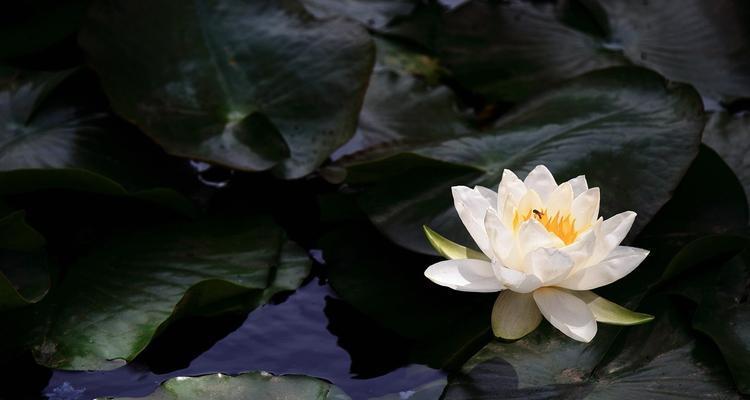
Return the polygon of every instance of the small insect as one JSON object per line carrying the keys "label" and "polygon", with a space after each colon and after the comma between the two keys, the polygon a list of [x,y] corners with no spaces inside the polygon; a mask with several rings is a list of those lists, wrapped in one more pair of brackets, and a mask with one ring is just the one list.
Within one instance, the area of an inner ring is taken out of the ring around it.
{"label": "small insect", "polygon": [[542,219],[544,215],[544,212],[534,209],[532,211],[537,218]]}

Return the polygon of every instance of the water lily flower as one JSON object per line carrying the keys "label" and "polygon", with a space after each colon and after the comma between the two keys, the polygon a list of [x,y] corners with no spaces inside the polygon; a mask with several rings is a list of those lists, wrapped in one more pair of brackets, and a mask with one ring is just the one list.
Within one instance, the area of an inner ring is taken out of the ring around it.
{"label": "water lily flower", "polygon": [[461,220],[481,251],[473,250],[452,242],[426,227],[425,231],[430,242],[447,260],[432,265],[425,272],[426,277],[436,283],[459,291],[480,292],[500,292],[492,311],[492,328],[495,335],[507,339],[518,339],[533,331],[540,323],[543,317],[567,336],[582,342],[591,342],[597,331],[597,322],[624,325],[632,325],[650,321],[653,316],[633,312],[598,296],[590,290],[612,283],[634,270],[648,255],[648,250],[620,245],[632,226],[636,213],[628,210],[605,220],[599,216],[600,188],[589,188],[584,175],[558,185],[548,169],[540,165],[533,169],[522,182],[510,169],[504,171],[497,193],[487,188],[458,186],[452,188],[455,207]]}

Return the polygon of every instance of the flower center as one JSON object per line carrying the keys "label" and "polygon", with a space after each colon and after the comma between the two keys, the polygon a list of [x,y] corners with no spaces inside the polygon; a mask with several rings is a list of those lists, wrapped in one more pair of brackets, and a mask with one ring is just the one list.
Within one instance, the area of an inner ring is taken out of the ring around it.
{"label": "flower center", "polygon": [[533,218],[540,222],[548,231],[554,234],[559,238],[567,245],[573,243],[577,237],[577,233],[575,229],[575,220],[569,215],[562,217],[557,213],[553,216],[549,215],[546,210],[539,210],[535,209],[530,211],[524,216],[516,212],[514,217],[513,224],[514,228],[517,228],[521,223]]}

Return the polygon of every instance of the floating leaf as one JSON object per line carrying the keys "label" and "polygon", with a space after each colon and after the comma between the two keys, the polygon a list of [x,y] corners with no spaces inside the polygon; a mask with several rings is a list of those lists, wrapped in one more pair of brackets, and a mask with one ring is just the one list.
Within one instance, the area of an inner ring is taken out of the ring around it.
{"label": "floating leaf", "polygon": [[586,72],[616,65],[634,64],[654,70],[673,81],[690,83],[705,95],[717,98],[747,97],[750,92],[750,35],[746,22],[750,14],[750,7],[745,3],[728,0],[707,3],[701,0],[628,1],[612,0],[593,0],[554,2],[495,2],[484,0],[472,0],[449,12],[443,17],[444,25],[438,30],[436,47],[441,59],[463,85],[494,100],[517,101],[528,97],[550,85]]}
{"label": "floating leaf", "polygon": [[470,399],[549,398],[619,399],[628,398],[668,399],[703,398],[733,399],[739,397],[725,375],[720,361],[706,344],[692,337],[686,321],[671,307],[657,307],[657,317],[654,323],[627,329],[627,335],[616,343],[612,339],[612,328],[598,334],[590,344],[575,343],[569,340],[556,340],[562,336],[549,329],[540,329],[525,338],[513,343],[492,342],[473,357],[465,366],[462,374],[457,374],[450,381],[442,398],[448,400]]}
{"label": "floating leaf", "polygon": [[747,156],[750,152],[750,114],[731,115],[724,112],[716,112],[710,115],[703,134],[703,142],[717,152],[736,174],[742,184],[750,207],[750,157]]}
{"label": "floating leaf", "polygon": [[719,98],[750,97],[750,29],[747,24],[750,13],[750,3],[727,0],[707,2],[700,0],[625,1],[617,0],[583,0],[594,10],[604,11],[611,42],[622,49],[624,55],[633,63],[656,71],[673,81],[690,83],[704,95]]}
{"label": "floating leaf", "polygon": [[249,372],[234,376],[220,374],[208,375],[196,377],[179,377],[173,378],[163,383],[160,388],[148,396],[135,398],[107,398],[114,400],[201,400],[207,399],[216,400],[236,400],[240,399],[267,400],[303,399],[308,400],[351,400],[346,394],[334,385],[319,379],[305,376],[291,375],[275,376],[265,372]]}
{"label": "floating leaf", "polygon": [[80,42],[88,54],[116,111],[140,127],[172,154],[214,162],[241,170],[258,171],[275,167],[276,173],[287,178],[298,178],[314,170],[338,147],[352,136],[373,61],[372,41],[366,31],[355,23],[339,19],[317,20],[294,0],[281,2],[272,0],[253,1],[225,0],[214,2],[202,0],[195,2],[160,2],[148,4],[128,1],[98,2],[94,4],[80,36]]}
{"label": "floating leaf", "polygon": [[722,268],[720,274],[709,280],[704,279],[705,290],[699,307],[695,314],[693,326],[711,337],[718,346],[731,371],[738,389],[745,394],[750,394],[750,304],[746,302],[750,292],[746,286],[750,278],[750,252],[746,251],[732,259]]}
{"label": "floating leaf", "polygon": [[263,304],[275,293],[296,288],[308,274],[310,263],[304,252],[285,238],[283,232],[266,218],[236,218],[231,220],[211,220],[142,231],[109,240],[71,267],[61,284],[43,301],[26,314],[26,323],[18,324],[16,337],[30,341],[37,362],[50,368],[87,370],[115,368],[134,358],[167,323],[186,314],[208,315],[220,312],[248,310]]}
{"label": "floating leaf", "polygon": [[363,104],[356,133],[351,139],[333,154],[332,158],[338,160],[338,164],[346,166],[391,155],[400,149],[408,149],[415,141],[420,143],[450,139],[470,132],[466,118],[459,112],[453,92],[447,87],[435,84],[440,68],[435,60],[426,55],[408,50],[384,39],[376,41],[378,51],[377,60]]}
{"label": "floating leaf", "polygon": [[88,87],[91,81],[85,71],[69,70],[55,73],[16,73],[5,80],[0,80],[0,151],[0,193],[17,193],[53,188],[64,188],[116,195],[127,195],[129,190],[134,196],[165,204],[187,213],[193,212],[191,204],[175,191],[164,188],[176,167],[159,148],[104,110],[101,105],[105,101]]}
{"label": "floating leaf", "polygon": [[469,1],[444,15],[444,26],[438,32],[436,47],[440,58],[464,86],[494,100],[516,101],[527,98],[557,82],[594,70],[627,63],[622,55],[608,49],[602,36],[596,36],[578,30],[564,23],[560,17],[569,2],[545,3],[520,1],[511,2]]}
{"label": "floating leaf", "polygon": [[48,291],[50,284],[49,272],[47,270],[47,263],[46,254],[43,248],[45,240],[42,236],[25,222],[24,212],[16,211],[0,219],[0,311],[23,306],[39,301]]}
{"label": "floating leaf", "polygon": [[[354,180],[362,169],[370,176],[377,171],[388,178],[363,193],[361,204],[372,220],[390,239],[410,249],[427,253],[432,251],[421,235],[420,228],[424,224],[461,244],[471,243],[453,208],[450,187],[456,185],[496,187],[505,167],[522,176],[538,164],[546,164],[561,181],[585,173],[590,186],[602,186],[602,213],[605,217],[624,210],[635,210],[638,215],[633,231],[638,232],[667,201],[698,151],[703,124],[701,99],[687,86],[667,84],[656,74],[636,68],[617,68],[590,73],[532,100],[500,120],[494,128],[455,139],[421,143],[419,137],[414,137],[409,149],[418,156],[444,163],[409,168],[399,157],[361,165],[349,170]],[[396,169],[388,163],[399,163]]]}
{"label": "floating leaf", "polygon": [[321,18],[337,16],[345,16],[356,20],[374,29],[385,27],[390,21],[399,16],[408,15],[415,7],[418,1],[412,0],[301,0],[302,4],[314,15]]}

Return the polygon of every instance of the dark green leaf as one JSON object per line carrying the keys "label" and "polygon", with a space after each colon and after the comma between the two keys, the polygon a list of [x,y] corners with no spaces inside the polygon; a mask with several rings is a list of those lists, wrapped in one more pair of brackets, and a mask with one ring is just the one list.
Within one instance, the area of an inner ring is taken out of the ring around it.
{"label": "dark green leaf", "polygon": [[26,324],[20,324],[17,337],[30,341],[37,362],[48,367],[63,369],[111,369],[133,359],[167,323],[186,314],[213,314],[219,312],[248,310],[263,304],[275,293],[296,288],[308,274],[310,263],[304,252],[284,237],[284,233],[266,218],[236,218],[232,220],[213,220],[141,231],[110,240],[72,266],[58,288],[25,316],[34,328],[31,332]]}
{"label": "dark green leaf", "polygon": [[0,59],[6,60],[41,51],[75,33],[78,28],[88,6],[91,0],[68,0],[64,1],[50,0],[30,0],[21,2],[6,3],[3,9],[3,13],[0,17]]}
{"label": "dark green leaf", "polygon": [[420,386],[412,390],[404,391],[370,399],[368,400],[404,400],[405,398],[411,400],[432,400],[439,399],[448,381],[444,378]]}
{"label": "dark green leaf", "polygon": [[218,374],[195,377],[181,377],[173,378],[163,383],[159,389],[147,397],[131,398],[107,398],[115,400],[212,400],[237,400],[241,399],[264,400],[289,400],[293,399],[316,400],[351,400],[346,394],[334,385],[319,379],[305,376],[289,375],[275,376],[265,372],[249,372],[234,376]]}
{"label": "dark green leaf", "polygon": [[126,1],[97,2],[93,7],[80,36],[81,43],[98,73],[116,111],[139,126],[172,154],[214,162],[238,169],[254,171],[275,167],[275,172],[287,178],[301,177],[318,167],[329,154],[352,136],[373,61],[372,41],[366,31],[355,23],[339,19],[317,20],[294,0],[283,1],[267,0],[247,2],[238,0],[176,2],[162,1],[145,3]]}
{"label": "dark green leaf", "polygon": [[[415,136],[409,148],[419,156],[448,163],[410,168],[404,166],[394,169],[388,164],[401,158],[389,159],[352,168],[352,175],[359,174],[358,170],[381,171],[396,170],[396,174],[363,194],[362,205],[374,223],[393,241],[410,249],[423,252],[433,252],[422,237],[421,226],[426,225],[461,244],[471,243],[452,206],[450,187],[456,185],[496,187],[505,168],[511,169],[522,177],[536,165],[545,164],[560,182],[585,173],[590,185],[602,187],[602,215],[607,217],[626,210],[634,210],[639,214],[633,232],[639,231],[667,201],[698,151],[703,122],[700,98],[689,87],[665,83],[658,75],[644,70],[631,68],[615,68],[590,73],[532,100],[500,120],[494,128],[455,139],[422,143]],[[459,169],[450,166],[465,166]]]}
{"label": "dark green leaf", "polygon": [[43,248],[45,240],[42,236],[25,222],[24,212],[18,210],[0,219],[0,311],[19,307],[39,301],[48,292],[50,281],[45,250]]}
{"label": "dark green leaf", "polygon": [[602,9],[606,16],[612,43],[621,48],[624,55],[633,63],[656,71],[673,81],[690,83],[704,95],[717,98],[750,97],[750,26],[746,23],[750,17],[750,3],[731,0],[719,0],[707,2],[702,0],[666,0],[654,1],[632,0],[583,0],[594,8]]}
{"label": "dark green leaf", "polygon": [[549,325],[514,343],[492,342],[467,363],[461,375],[457,375],[450,381],[443,398],[447,400],[470,399],[623,399],[666,399],[705,398],[729,399],[740,398],[725,375],[721,361],[717,360],[710,345],[691,338],[688,323],[671,307],[659,307],[655,321],[650,324],[625,329],[627,335],[616,343],[612,339],[615,330],[600,331],[590,344],[577,343],[565,338],[559,333],[550,332]]}
{"label": "dark green leaf", "polygon": [[464,86],[494,100],[518,101],[536,93],[554,83],[594,70],[627,63],[621,54],[608,50],[603,39],[578,30],[563,23],[560,19],[564,2],[499,2],[481,0],[468,2],[444,15],[444,27],[439,31],[436,45],[440,58]]}
{"label": "dark green leaf", "polygon": [[706,125],[703,135],[703,141],[710,147],[717,152],[736,174],[742,184],[750,207],[750,157],[747,156],[750,154],[750,114],[730,115],[724,112],[714,112],[710,117]]}
{"label": "dark green leaf", "polygon": [[423,54],[411,52],[385,40],[379,40],[377,61],[365,98],[355,136],[332,155],[340,165],[351,165],[385,157],[409,149],[415,144],[422,144],[427,142],[447,140],[470,132],[467,121],[458,110],[455,97],[452,91],[447,87],[430,84],[440,72],[435,60]]}
{"label": "dark green leaf", "polygon": [[0,83],[0,193],[19,193],[54,188],[64,188],[116,195],[125,195],[130,191],[136,196],[166,204],[185,212],[190,212],[192,205],[173,190],[157,187],[166,185],[174,166],[162,151],[125,124],[107,113],[101,105],[105,101],[87,87],[91,82],[85,71],[69,70],[55,73],[16,74]]}
{"label": "dark green leaf", "polygon": [[444,15],[444,25],[438,32],[436,46],[441,59],[463,85],[494,100],[517,101],[528,97],[548,85],[595,69],[632,63],[654,70],[673,81],[690,83],[705,95],[717,98],[748,97],[750,92],[750,29],[746,23],[750,15],[750,8],[746,3],[729,0],[710,2],[699,0],[673,0],[653,1],[631,0],[595,0],[544,2],[521,1],[515,2],[498,2],[486,0],[472,0]]}
{"label": "dark green leaf", "polygon": [[414,0],[300,0],[311,13],[317,17],[345,16],[357,20],[371,28],[377,29],[385,26],[395,17],[409,14],[415,7],[418,1]]}
{"label": "dark green leaf", "polygon": [[712,280],[713,285],[708,285],[703,296],[702,301],[694,317],[694,327],[710,336],[716,343],[721,351],[731,371],[738,389],[745,394],[750,394],[750,305],[747,301],[750,294],[747,286],[750,281],[750,252],[745,251],[728,262],[722,269],[717,279]]}

